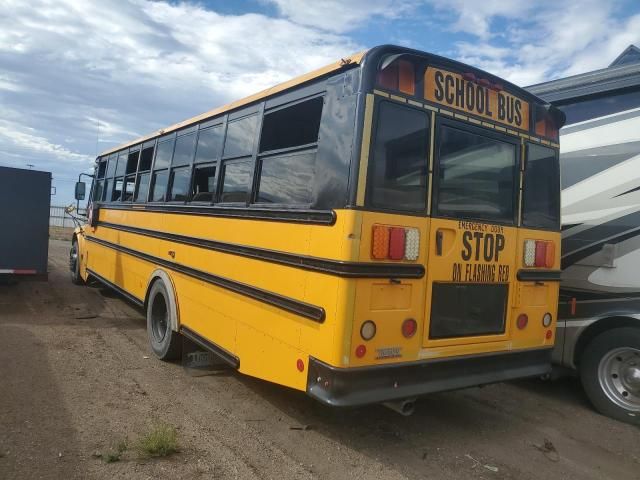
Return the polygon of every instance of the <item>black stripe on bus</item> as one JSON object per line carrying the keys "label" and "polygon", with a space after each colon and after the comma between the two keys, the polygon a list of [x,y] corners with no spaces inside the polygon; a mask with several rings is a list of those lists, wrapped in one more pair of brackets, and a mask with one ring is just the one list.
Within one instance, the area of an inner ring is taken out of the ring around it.
{"label": "black stripe on bus", "polygon": [[135,227],[107,222],[98,222],[99,226],[183,244],[207,249],[280,264],[303,269],[320,272],[347,278],[422,278],[425,273],[424,266],[417,264],[390,264],[341,261],[294,254],[266,249],[182,235],[156,231]]}
{"label": "black stripe on bus", "polygon": [[118,293],[126,298],[133,303],[139,307],[144,307],[144,302],[139,299],[117,285],[98,274],[94,271],[87,268],[87,272],[94,278],[105,286],[114,290]]}
{"label": "black stripe on bus", "polygon": [[517,280],[522,281],[561,281],[561,270],[531,270],[521,269],[517,271]]}
{"label": "black stripe on bus", "polygon": [[255,287],[233,280],[215,275],[154,256],[92,236],[86,236],[87,240],[113,249],[183,274],[203,281],[282,309],[309,319],[322,324],[325,319],[325,312],[323,308]]}
{"label": "black stripe on bus", "polygon": [[231,207],[200,205],[168,204],[133,204],[99,203],[99,209],[122,210],[156,212],[175,214],[222,217],[238,219],[277,221],[330,226],[336,223],[336,213],[332,210],[286,209]]}
{"label": "black stripe on bus", "polygon": [[206,339],[187,327],[182,326],[180,330],[180,333],[193,342],[201,347],[210,351],[220,358],[232,367],[236,369],[240,368],[240,359],[225,349]]}

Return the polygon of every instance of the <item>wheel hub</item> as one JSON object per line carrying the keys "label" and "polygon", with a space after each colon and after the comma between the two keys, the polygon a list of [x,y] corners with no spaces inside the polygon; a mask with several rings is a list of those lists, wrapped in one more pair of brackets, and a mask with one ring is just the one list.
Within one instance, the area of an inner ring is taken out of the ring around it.
{"label": "wheel hub", "polygon": [[640,350],[629,347],[621,347],[610,351],[602,358],[599,365],[598,374],[600,385],[604,392],[611,401],[617,405],[627,410],[636,411],[640,411]]}

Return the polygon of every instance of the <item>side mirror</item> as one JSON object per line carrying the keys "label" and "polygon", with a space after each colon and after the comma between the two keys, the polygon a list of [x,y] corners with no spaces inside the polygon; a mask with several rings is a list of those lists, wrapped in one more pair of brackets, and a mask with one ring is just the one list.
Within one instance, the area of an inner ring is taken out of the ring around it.
{"label": "side mirror", "polygon": [[83,182],[76,182],[75,187],[75,199],[79,201],[85,199],[86,188],[86,184]]}

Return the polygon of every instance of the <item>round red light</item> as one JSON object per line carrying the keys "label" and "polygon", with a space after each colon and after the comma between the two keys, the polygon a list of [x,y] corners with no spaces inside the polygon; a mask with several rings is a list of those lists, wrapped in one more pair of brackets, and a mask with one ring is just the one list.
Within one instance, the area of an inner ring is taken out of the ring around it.
{"label": "round red light", "polygon": [[296,364],[298,371],[303,372],[304,370],[304,363],[302,359],[298,359],[296,363]]}
{"label": "round red light", "polygon": [[547,330],[546,335],[546,339],[551,339],[553,335],[553,332],[551,330]]}
{"label": "round red light", "polygon": [[414,319],[410,318],[404,321],[402,325],[402,333],[404,337],[409,338],[410,338],[415,335],[415,334],[417,330],[417,323]]}
{"label": "round red light", "polygon": [[362,358],[366,353],[366,349],[365,345],[359,345],[356,349],[355,353],[358,358]]}
{"label": "round red light", "polygon": [[517,319],[516,326],[517,324],[518,329],[523,329],[527,326],[528,322],[528,316],[525,314],[520,314]]}

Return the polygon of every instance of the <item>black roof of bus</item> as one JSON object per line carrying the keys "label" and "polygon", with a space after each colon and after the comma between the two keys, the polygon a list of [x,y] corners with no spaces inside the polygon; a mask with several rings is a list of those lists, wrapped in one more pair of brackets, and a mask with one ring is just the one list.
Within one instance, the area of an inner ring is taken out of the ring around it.
{"label": "black roof of bus", "polygon": [[539,104],[552,111],[556,118],[564,118],[564,114],[554,106],[530,92],[495,75],[475,67],[431,53],[394,45],[381,45],[362,52],[351,55],[326,66],[279,84],[257,93],[195,116],[131,141],[103,151],[99,156],[104,156],[171,132],[179,130],[199,122],[251,105],[305,84],[334,74],[345,69],[361,66],[364,72],[361,83],[361,90],[370,91],[375,81],[375,74],[382,59],[389,55],[396,54],[403,54],[417,56],[429,62],[461,72],[472,72],[490,80],[499,82],[509,91],[516,94],[520,97]]}

